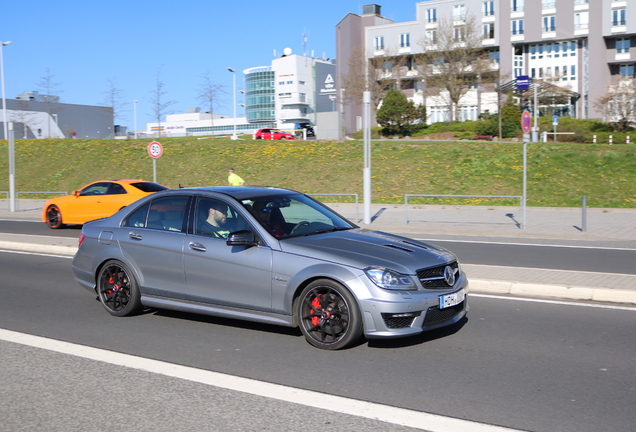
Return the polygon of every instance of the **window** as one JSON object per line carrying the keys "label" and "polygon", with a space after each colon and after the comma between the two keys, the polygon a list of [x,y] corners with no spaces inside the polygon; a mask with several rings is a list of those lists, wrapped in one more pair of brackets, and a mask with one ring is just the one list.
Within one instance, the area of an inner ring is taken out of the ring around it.
{"label": "window", "polygon": [[131,214],[122,226],[155,229],[169,231],[181,232],[183,228],[184,217],[186,205],[188,201],[188,197],[184,196],[170,196],[153,200],[151,204],[147,204],[141,207]]}
{"label": "window", "polygon": [[512,11],[515,12],[520,12],[524,10],[524,0],[512,0]]}
{"label": "window", "polygon": [[511,23],[512,28],[511,28],[513,36],[514,35],[520,35],[524,33],[524,25],[523,27],[524,21],[525,20],[521,19],[519,20],[512,20]]}
{"label": "window", "polygon": [[410,34],[408,33],[404,33],[406,34],[400,34],[400,47],[404,48],[405,47],[410,47]]}
{"label": "window", "polygon": [[554,32],[556,29],[555,20],[556,22],[556,17],[554,16],[545,16],[547,17],[543,17],[543,31],[546,32]]}
{"label": "window", "polygon": [[617,54],[622,53],[629,53],[630,47],[630,38],[620,38],[616,40],[616,52]]}
{"label": "window", "polygon": [[576,74],[576,67],[575,65],[571,65],[571,72],[572,78],[570,79],[574,79],[574,77]]}
{"label": "window", "polygon": [[283,85],[286,83],[284,81],[280,81],[279,84],[279,85]]}
{"label": "window", "polygon": [[375,50],[383,50],[384,48],[384,38],[383,36],[379,36],[374,38],[374,46]]}
{"label": "window", "polygon": [[486,16],[493,16],[494,14],[494,1],[484,1],[483,4],[483,15]]}
{"label": "window", "polygon": [[437,18],[436,9],[427,9],[427,22],[429,23],[433,23],[437,22]]}
{"label": "window", "polygon": [[454,5],[453,8],[453,20],[457,21],[460,20],[464,20],[466,14],[465,9],[465,5]]}
{"label": "window", "polygon": [[536,68],[531,68],[531,77],[534,78],[536,77]]}
{"label": "window", "polygon": [[501,62],[500,61],[500,52],[498,51],[493,51],[489,53],[489,58],[492,62],[497,63]]}
{"label": "window", "polygon": [[233,208],[224,202],[220,200],[202,197],[197,198],[195,214],[195,225],[194,234],[202,236],[225,239],[230,232],[246,229],[248,225],[244,218]]}
{"label": "window", "polygon": [[464,41],[465,39],[465,27],[461,26],[456,26],[458,27],[454,27],[454,40],[457,41]]}
{"label": "window", "polygon": [[625,21],[626,14],[626,10],[624,9],[620,9],[616,10],[613,10],[613,16],[612,25],[615,26],[621,26],[626,25],[626,19]]}
{"label": "window", "polygon": [[555,8],[556,6],[556,1],[554,0],[542,0],[542,8],[545,9]]}
{"label": "window", "polygon": [[307,83],[305,81],[299,80],[299,85],[304,85]]}
{"label": "window", "polygon": [[494,39],[495,35],[495,32],[494,23],[483,24],[483,37],[486,39]]}
{"label": "window", "polygon": [[430,31],[426,31],[426,41],[431,44],[435,44],[436,42],[436,30],[428,30]]}
{"label": "window", "polygon": [[576,13],[574,17],[575,19],[575,29],[588,29],[589,23],[589,16],[588,12],[583,12],[581,13]]}
{"label": "window", "polygon": [[634,64],[629,64],[625,65],[620,65],[620,73],[622,77],[634,77]]}

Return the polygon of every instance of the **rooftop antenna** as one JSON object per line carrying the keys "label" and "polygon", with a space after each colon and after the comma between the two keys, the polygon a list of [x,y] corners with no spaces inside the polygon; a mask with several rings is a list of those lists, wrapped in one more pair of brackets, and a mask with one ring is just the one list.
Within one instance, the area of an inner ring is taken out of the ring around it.
{"label": "rooftop antenna", "polygon": [[274,58],[276,58],[277,57],[277,53],[275,48],[273,51]]}

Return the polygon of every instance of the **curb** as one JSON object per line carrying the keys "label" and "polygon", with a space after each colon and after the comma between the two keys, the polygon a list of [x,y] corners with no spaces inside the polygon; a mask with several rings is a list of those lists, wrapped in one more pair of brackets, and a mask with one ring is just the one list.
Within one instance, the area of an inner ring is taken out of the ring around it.
{"label": "curb", "polygon": [[469,290],[479,293],[492,294],[505,294],[526,297],[556,298],[572,300],[582,300],[617,303],[628,304],[636,304],[636,292],[627,290],[600,288],[580,287],[560,285],[536,284],[504,281],[473,279],[469,279]]}

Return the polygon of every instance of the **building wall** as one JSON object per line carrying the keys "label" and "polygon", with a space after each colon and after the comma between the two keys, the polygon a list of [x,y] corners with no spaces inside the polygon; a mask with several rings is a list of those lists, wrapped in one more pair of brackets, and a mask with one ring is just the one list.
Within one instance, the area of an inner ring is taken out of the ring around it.
{"label": "building wall", "polygon": [[[580,95],[572,114],[585,118],[601,118],[601,112],[594,102],[623,74],[633,74],[636,62],[636,0],[492,0],[493,14],[484,12],[485,0],[433,0],[415,4],[417,20],[403,23],[381,22],[363,22],[361,17],[349,13],[337,26],[338,76],[346,73],[347,54],[359,40],[358,32],[363,31],[363,40],[368,59],[376,56],[396,53],[406,55],[422,52],[420,40],[437,27],[442,19],[453,20],[453,14],[463,7],[464,13],[473,15],[483,31],[492,23],[495,37],[485,37],[483,46],[498,52],[500,76],[503,82],[512,80],[519,75],[532,75],[533,70],[537,79],[544,79],[567,88]],[[468,93],[462,104],[469,111],[476,102],[480,111],[486,110],[484,102],[491,96]],[[417,103],[426,103],[430,111],[439,108],[429,104],[433,99],[419,96],[417,90],[405,90],[405,95]],[[361,112],[357,107],[346,107],[345,125],[349,132],[355,123],[351,118]],[[620,38],[630,40],[628,52],[618,53],[617,42]],[[399,46],[403,40],[399,36],[405,33],[410,33],[410,47]],[[384,49],[379,51],[375,45],[378,37],[384,37]],[[563,53],[564,42],[569,49]],[[518,26],[523,23],[523,32]],[[621,22],[614,22],[617,16]],[[434,15],[437,20],[429,20]]]}
{"label": "building wall", "polygon": [[[114,138],[113,124],[114,120],[112,107],[107,107],[54,103],[48,104],[44,102],[26,100],[6,99],[8,121],[14,121],[15,138],[24,138],[24,124],[26,124],[26,138],[110,138]],[[4,140],[4,128],[0,121],[0,135]]]}

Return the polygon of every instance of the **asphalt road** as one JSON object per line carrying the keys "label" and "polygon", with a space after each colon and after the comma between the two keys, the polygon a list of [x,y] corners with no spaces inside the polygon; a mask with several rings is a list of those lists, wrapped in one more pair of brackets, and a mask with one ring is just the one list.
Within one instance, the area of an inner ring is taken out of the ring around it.
{"label": "asphalt road", "polygon": [[[297,330],[209,317],[151,310],[131,318],[114,318],[107,314],[92,294],[78,286],[72,279],[69,258],[0,252],[0,328],[212,371],[398,407],[537,432],[587,432],[632,430],[636,420],[632,405],[636,395],[636,376],[633,365],[636,349],[633,339],[636,309],[594,307],[471,296],[469,318],[454,327],[407,339],[366,342],[345,351],[327,352],[310,347]],[[195,420],[215,415],[216,410],[206,411],[200,397],[213,397],[209,389],[189,393],[189,385],[153,376],[138,376],[118,367],[92,364],[72,357],[33,352],[2,343],[2,352],[11,367],[0,368],[0,400],[12,400],[11,404],[0,403],[0,418],[15,418],[14,405],[20,401],[27,412],[34,412],[29,392],[51,392],[66,402],[79,397],[64,380],[64,389],[46,387],[63,385],[54,375],[35,387],[29,377],[76,369],[83,385],[78,391],[97,398],[82,403],[95,409],[84,418],[69,418],[73,430],[87,430],[89,422],[112,416],[117,421],[137,405],[146,427],[131,427],[137,430],[152,430],[153,421],[167,416],[163,410],[154,417],[148,412],[167,403],[159,394],[179,402],[179,418]],[[278,413],[265,402],[244,409],[242,401],[216,394],[209,404],[230,400],[243,410],[223,421],[242,425],[235,430],[274,430],[264,416]],[[299,430],[311,424],[323,428],[339,427],[344,420],[334,414],[332,423],[312,411],[299,411],[290,417],[272,416],[279,430]],[[36,422],[25,417],[26,430],[46,430],[47,418],[54,422],[59,408],[70,404],[62,402],[42,404]],[[147,390],[136,398],[127,399],[125,389],[131,386]],[[24,353],[24,367],[31,372],[16,373],[14,365]],[[189,428],[176,426],[171,430],[200,430],[195,422]],[[363,424],[340,430],[366,430]]]}
{"label": "asphalt road", "polygon": [[[432,240],[431,242],[446,248],[454,252],[462,264],[474,264],[549,269],[626,274],[636,274],[636,249],[596,247],[581,247],[565,245],[556,246],[547,244],[515,244],[490,241],[479,242],[457,239],[452,241],[446,240]],[[39,222],[7,221],[0,221],[0,232],[78,238],[80,231],[80,226],[74,226],[59,230],[52,230],[43,223]],[[412,238],[427,239],[413,234]]]}

